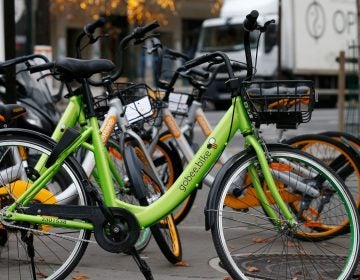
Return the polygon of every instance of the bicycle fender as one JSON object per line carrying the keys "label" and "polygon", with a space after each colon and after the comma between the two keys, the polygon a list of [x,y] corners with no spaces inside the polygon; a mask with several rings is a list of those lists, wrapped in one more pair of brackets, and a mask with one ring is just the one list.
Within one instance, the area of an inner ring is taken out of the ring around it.
{"label": "bicycle fender", "polygon": [[[217,174],[213,183],[210,190],[207,200],[206,206],[204,210],[205,216],[205,229],[208,230],[212,228],[214,223],[216,213],[211,209],[215,209],[216,203],[219,198],[219,189],[223,178],[230,168],[236,164],[240,161],[246,156],[250,154],[254,153],[254,150],[250,147],[236,154],[229,159],[221,168]],[[266,146],[270,148],[283,147],[289,147],[288,145],[280,144],[269,144]]]}
{"label": "bicycle fender", "polygon": [[48,168],[53,164],[54,164],[59,155],[67,148],[80,136],[80,132],[70,127],[71,128],[67,128],[57,144],[55,146],[53,150],[49,156],[47,161],[45,165],[46,168]]}
{"label": "bicycle fender", "polygon": [[[50,145],[53,149],[55,147],[57,143],[52,139],[48,136],[39,132],[31,130],[19,128],[8,128],[6,129],[0,129],[0,136],[5,135],[24,136],[31,137],[31,138],[43,141]],[[87,177],[81,166],[77,160],[72,156],[70,156],[66,159],[78,170],[80,176],[86,180],[87,180]],[[92,201],[89,202],[92,203]]]}
{"label": "bicycle fender", "polygon": [[57,145],[56,144],[56,142],[48,136],[42,133],[32,130],[25,129],[19,128],[9,128],[5,129],[1,129],[0,132],[0,136],[3,135],[9,135],[22,136],[26,136],[34,138],[40,140],[45,141],[53,146]]}
{"label": "bicycle fender", "polygon": [[219,197],[218,191],[221,182],[223,177],[224,177],[229,168],[246,155],[252,151],[251,147],[246,149],[234,155],[227,161],[225,163],[217,173],[213,183],[211,186],[208,196],[206,206],[204,210],[205,218],[205,230],[207,231],[212,228],[213,224],[215,220],[214,215],[216,214],[210,209],[215,209],[215,205],[217,200],[218,195]]}
{"label": "bicycle fender", "polygon": [[134,193],[135,197],[139,200],[146,199],[147,193],[147,189],[143,182],[142,177],[141,171],[139,167],[140,165],[139,160],[132,146],[128,146],[126,145],[125,144],[123,153],[125,166],[131,185],[131,187]]}

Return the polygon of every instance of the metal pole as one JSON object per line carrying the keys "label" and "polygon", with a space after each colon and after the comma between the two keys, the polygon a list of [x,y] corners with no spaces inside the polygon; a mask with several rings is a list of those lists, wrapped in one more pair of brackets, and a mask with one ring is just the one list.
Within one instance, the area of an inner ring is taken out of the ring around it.
{"label": "metal pole", "polygon": [[278,52],[277,65],[278,63],[277,75],[279,80],[282,79],[282,74],[281,55],[281,50],[282,46],[281,33],[282,15],[282,0],[278,0],[278,21],[277,40]]}
{"label": "metal pole", "polygon": [[26,43],[25,50],[26,54],[30,54],[33,53],[33,13],[32,0],[27,0],[25,1],[26,9],[28,12],[26,16],[27,28],[26,33]]}
{"label": "metal pole", "polygon": [[[4,16],[3,14],[4,22],[4,29],[5,51],[5,59],[10,59],[16,56],[15,31],[15,12],[14,1],[4,0]],[[4,103],[16,103],[16,77],[15,66],[11,67],[8,67],[6,73],[6,93],[4,97]]]}
{"label": "metal pole", "polygon": [[357,11],[357,41],[358,49],[357,47],[358,65],[358,91],[357,110],[357,134],[356,136],[360,137],[360,127],[359,129],[360,121],[360,47],[359,49],[360,43],[360,0],[358,0],[356,1]]}
{"label": "metal pole", "polygon": [[344,131],[344,126],[345,128],[344,121],[344,116],[345,96],[345,53],[344,51],[340,51],[339,58],[339,64],[338,85],[338,130],[340,131]]}

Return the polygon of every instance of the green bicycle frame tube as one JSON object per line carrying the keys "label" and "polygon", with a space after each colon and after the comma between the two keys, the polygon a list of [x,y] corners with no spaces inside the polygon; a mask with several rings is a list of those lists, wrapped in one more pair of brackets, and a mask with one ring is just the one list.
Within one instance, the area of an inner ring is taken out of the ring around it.
{"label": "green bicycle frame tube", "polygon": [[[178,206],[199,184],[215,163],[234,135],[239,129],[244,135],[246,132],[246,143],[254,148],[259,160],[261,169],[270,191],[274,197],[284,215],[290,222],[294,221],[293,215],[289,212],[286,205],[277,191],[276,186],[271,174],[263,148],[257,139],[251,135],[252,130],[252,126],[240,97],[233,99],[233,104],[225,114],[211,134],[203,144],[179,177],[167,192],[151,205],[145,207],[131,204],[122,201],[116,198],[114,186],[111,174],[112,168],[109,167],[107,151],[102,142],[98,122],[95,116],[89,119],[90,127],[83,131],[80,137],[61,154],[53,166],[43,173],[40,177],[34,184],[35,186],[26,191],[9,209],[9,211],[15,210],[17,203],[23,203],[31,200],[32,196],[42,188],[69,154],[75,151],[91,134],[93,149],[97,166],[102,166],[101,171],[98,173],[104,201],[108,207],[122,207],[128,210],[134,214],[138,220],[140,227],[145,228],[155,223],[165,216]],[[41,216],[22,215],[20,219],[29,221],[35,219],[37,223],[44,224],[52,224],[45,219],[41,219]],[[64,220],[60,222],[79,228],[88,229],[92,227],[88,223]],[[266,205],[265,196],[260,192],[263,192],[261,186],[257,187],[262,205]],[[268,206],[270,218],[277,217],[275,212]],[[260,181],[256,173],[252,172],[252,176],[255,181]],[[55,225],[61,227],[60,223],[55,222]],[[16,219],[16,215],[8,219]],[[6,214],[11,215],[15,213],[7,212]]]}
{"label": "green bicycle frame tube", "polygon": [[108,153],[102,141],[100,131],[98,124],[98,121],[96,117],[91,117],[89,121],[90,121],[90,125],[93,129],[92,138],[94,149],[94,153],[96,164],[96,166],[102,166],[101,171],[97,174],[99,178],[100,185],[101,191],[102,189],[103,197],[104,201],[107,206],[115,206],[115,200],[116,196],[112,179],[112,175],[108,161],[109,157],[108,158]]}
{"label": "green bicycle frame tube", "polygon": [[[64,133],[66,129],[70,127],[74,127],[78,121],[86,119],[82,110],[81,111],[82,105],[82,96],[71,96],[68,104],[63,114],[52,135],[51,138],[56,141],[59,141],[61,137]],[[47,155],[42,155],[34,168],[39,171],[43,168],[47,159]]]}

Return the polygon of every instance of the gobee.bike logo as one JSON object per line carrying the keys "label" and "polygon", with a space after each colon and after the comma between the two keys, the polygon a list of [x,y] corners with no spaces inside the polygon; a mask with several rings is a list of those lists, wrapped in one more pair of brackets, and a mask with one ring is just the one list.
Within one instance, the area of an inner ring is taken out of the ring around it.
{"label": "gobee.bike logo", "polygon": [[184,179],[179,188],[180,190],[185,192],[187,190],[187,186],[189,185],[192,180],[204,165],[206,162],[211,156],[212,155],[211,150],[213,149],[217,149],[216,139],[212,137],[208,141],[207,145],[207,149],[198,159],[195,163],[193,167],[188,174],[189,175],[184,176]]}

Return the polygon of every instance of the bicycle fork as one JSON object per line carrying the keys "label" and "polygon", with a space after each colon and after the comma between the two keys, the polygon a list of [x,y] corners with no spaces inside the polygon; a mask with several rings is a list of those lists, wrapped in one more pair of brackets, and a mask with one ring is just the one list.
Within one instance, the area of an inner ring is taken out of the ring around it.
{"label": "bicycle fork", "polygon": [[[269,165],[266,155],[260,143],[256,139],[254,135],[249,135],[245,137],[246,142],[252,147],[257,155],[261,169],[265,180],[270,192],[279,208],[282,213],[286,219],[288,225],[292,226],[296,226],[297,222],[292,214],[289,210],[286,204],[282,198],[278,190],[271,171]],[[281,219],[270,206],[271,204],[268,199],[262,187],[262,185],[258,175],[254,163],[248,168],[248,172],[254,187],[256,193],[265,211],[270,218],[274,223],[274,224],[280,228],[283,224]]]}

